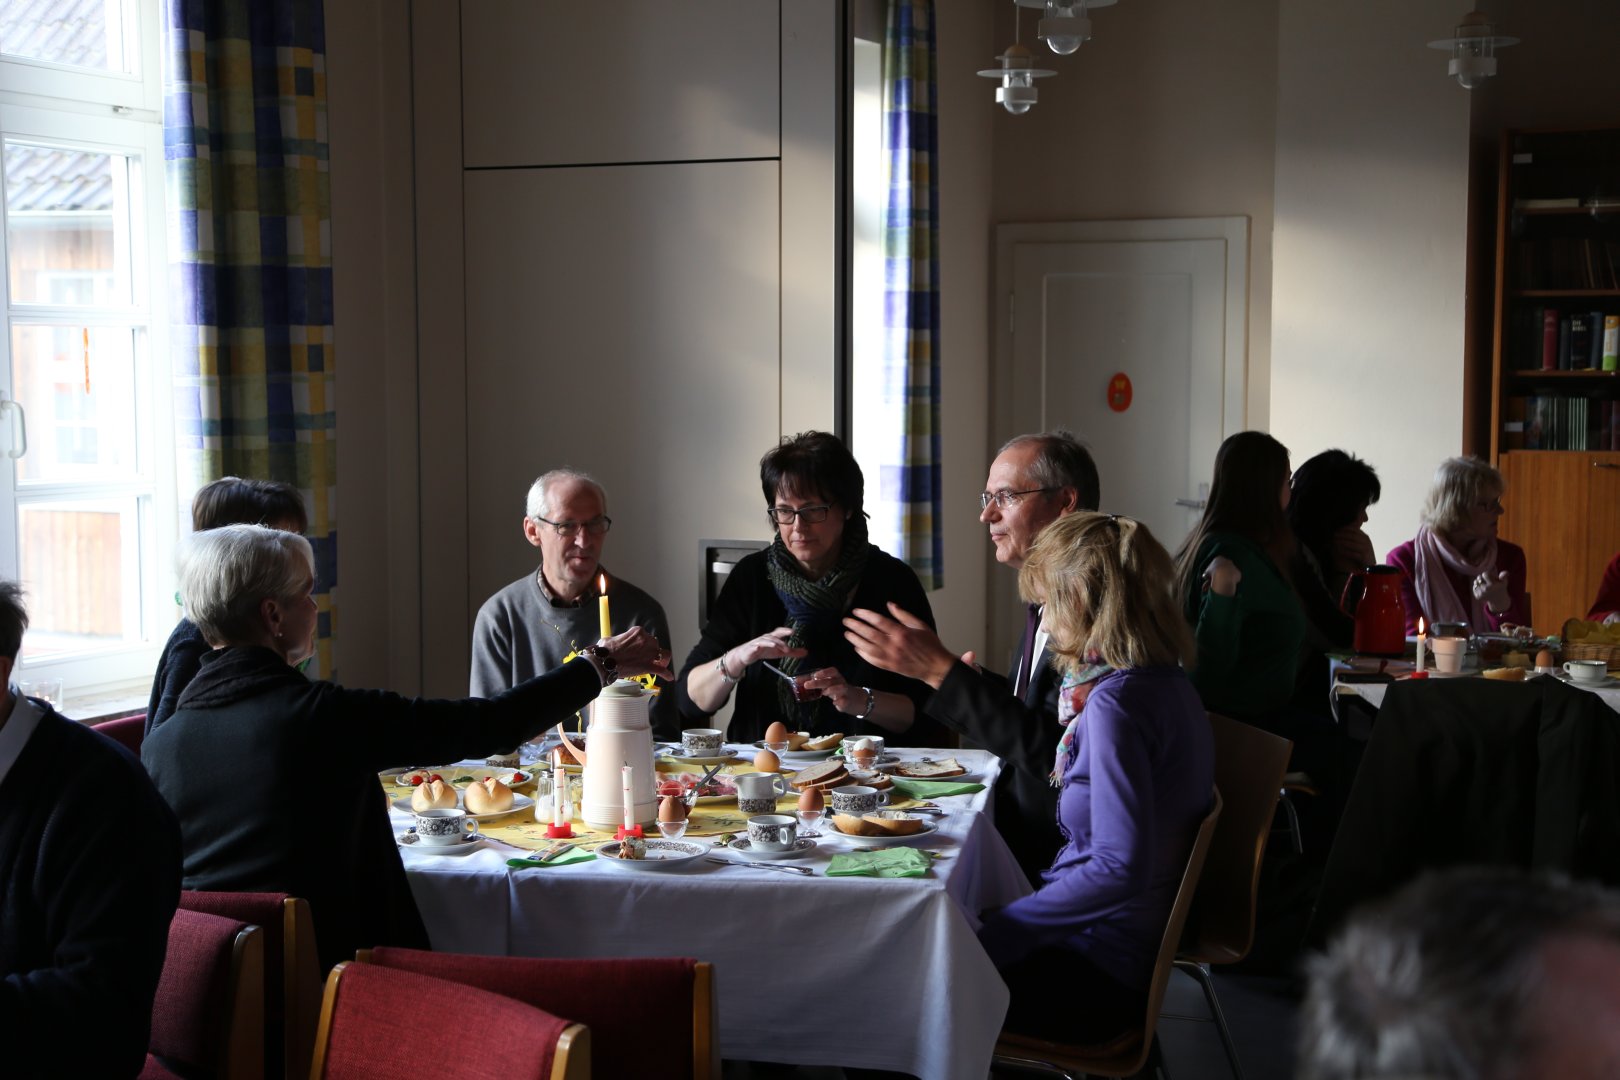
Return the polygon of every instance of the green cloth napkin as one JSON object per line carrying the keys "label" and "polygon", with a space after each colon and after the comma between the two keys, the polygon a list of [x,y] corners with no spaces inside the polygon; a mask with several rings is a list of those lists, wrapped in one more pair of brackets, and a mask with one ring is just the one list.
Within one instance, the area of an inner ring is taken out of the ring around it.
{"label": "green cloth napkin", "polygon": [[523,868],[534,867],[546,868],[571,864],[595,859],[597,855],[592,851],[576,847],[551,860],[543,862],[538,859],[528,858],[515,858],[507,860],[507,866],[515,868]]}
{"label": "green cloth napkin", "polygon": [[974,794],[984,790],[984,784],[973,782],[930,781],[906,779],[895,777],[893,781],[894,788],[911,798],[922,801],[940,797],[965,794]]}
{"label": "green cloth napkin", "polygon": [[930,856],[919,850],[907,847],[888,848],[836,854],[830,861],[826,876],[866,876],[890,878],[899,877],[919,877],[928,874],[932,860]]}

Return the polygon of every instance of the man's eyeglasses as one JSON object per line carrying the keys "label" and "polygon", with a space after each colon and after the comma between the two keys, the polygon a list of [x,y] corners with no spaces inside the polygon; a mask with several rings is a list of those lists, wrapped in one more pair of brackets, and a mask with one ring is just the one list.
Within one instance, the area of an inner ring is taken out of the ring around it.
{"label": "man's eyeglasses", "polygon": [[1005,510],[1013,505],[1024,495],[1036,493],[1047,493],[1058,489],[1054,487],[1041,487],[1016,491],[1004,489],[994,492],[982,492],[980,496],[981,510],[988,508],[991,502],[995,502],[998,507]]}
{"label": "man's eyeglasses", "polygon": [[575,538],[582,529],[590,536],[600,536],[605,534],[611,529],[612,519],[606,515],[602,515],[583,523],[571,521],[558,522],[536,516],[535,520],[551,526],[559,535],[567,539]]}
{"label": "man's eyeglasses", "polygon": [[808,524],[817,524],[826,521],[831,507],[830,503],[797,508],[773,507],[767,509],[767,515],[774,524],[781,525],[791,525],[797,518]]}

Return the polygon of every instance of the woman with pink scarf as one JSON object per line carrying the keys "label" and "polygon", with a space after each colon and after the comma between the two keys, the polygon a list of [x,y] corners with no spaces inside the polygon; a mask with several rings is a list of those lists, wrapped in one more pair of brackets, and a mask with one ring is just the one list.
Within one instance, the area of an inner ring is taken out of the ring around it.
{"label": "woman with pink scarf", "polygon": [[1495,631],[1505,624],[1531,625],[1530,599],[1526,592],[1526,561],[1523,549],[1496,536],[1505,484],[1499,471],[1478,458],[1453,457],[1440,464],[1425,502],[1418,536],[1390,551],[1385,561],[1402,571],[1408,635],[1416,633],[1420,614],[1431,628],[1437,623],[1466,623],[1474,633]]}

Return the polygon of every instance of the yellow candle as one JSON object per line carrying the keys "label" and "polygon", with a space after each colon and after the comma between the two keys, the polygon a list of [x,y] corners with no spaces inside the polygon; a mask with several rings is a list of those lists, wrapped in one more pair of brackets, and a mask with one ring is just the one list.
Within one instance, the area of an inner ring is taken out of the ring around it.
{"label": "yellow candle", "polygon": [[599,576],[599,620],[600,638],[605,639],[612,637],[612,625],[609,606],[609,600],[606,590],[605,574]]}

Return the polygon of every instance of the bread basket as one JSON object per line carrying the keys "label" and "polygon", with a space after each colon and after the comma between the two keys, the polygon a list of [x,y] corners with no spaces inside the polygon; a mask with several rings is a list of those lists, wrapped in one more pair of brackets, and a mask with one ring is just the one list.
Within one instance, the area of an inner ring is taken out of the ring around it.
{"label": "bread basket", "polygon": [[1580,633],[1593,625],[1586,620],[1573,618],[1565,622],[1562,631],[1563,646],[1561,651],[1563,660],[1603,660],[1611,672],[1620,671],[1620,644],[1575,640],[1571,640],[1571,632]]}

